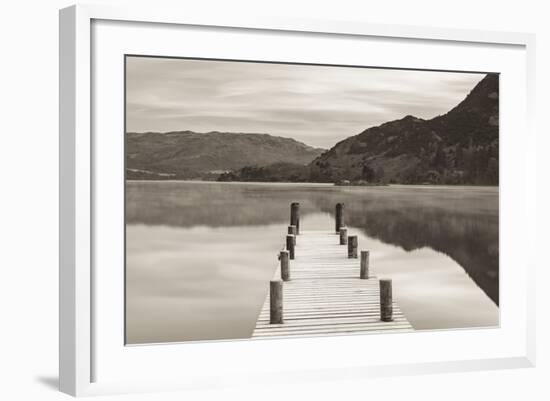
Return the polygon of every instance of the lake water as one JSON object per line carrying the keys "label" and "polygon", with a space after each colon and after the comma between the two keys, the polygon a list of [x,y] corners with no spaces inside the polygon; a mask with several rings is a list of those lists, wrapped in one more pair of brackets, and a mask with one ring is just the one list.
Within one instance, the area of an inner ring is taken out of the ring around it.
{"label": "lake water", "polygon": [[300,227],[304,230],[334,230],[334,205],[344,201],[346,225],[351,233],[358,235],[359,248],[371,250],[371,269],[376,276],[393,278],[394,297],[415,329],[437,329],[496,326],[499,321],[498,297],[499,293],[498,187],[433,187],[425,186],[341,187],[319,184],[233,183],[159,181],[128,181],[126,198],[126,246],[127,250],[126,283],[126,323],[128,343],[143,343],[248,338],[253,331],[258,311],[264,301],[268,282],[276,269],[278,252],[282,247],[288,224],[290,203],[297,200],[301,206]]}

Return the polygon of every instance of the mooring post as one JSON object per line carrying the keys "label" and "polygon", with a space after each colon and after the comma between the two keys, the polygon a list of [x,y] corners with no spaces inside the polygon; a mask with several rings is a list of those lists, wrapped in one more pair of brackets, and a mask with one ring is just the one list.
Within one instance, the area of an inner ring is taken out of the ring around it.
{"label": "mooring post", "polygon": [[393,315],[392,292],[392,279],[380,279],[379,283],[380,291],[380,315],[381,321],[388,322],[393,321]]}
{"label": "mooring post", "polygon": [[340,245],[345,245],[348,243],[347,228],[345,227],[341,227],[339,232],[340,234]]}
{"label": "mooring post", "polygon": [[369,277],[369,251],[361,251],[360,272],[360,278],[363,279],[368,279]]}
{"label": "mooring post", "polygon": [[348,239],[348,258],[357,258],[358,239],[357,236],[349,236]]}
{"label": "mooring post", "polygon": [[280,261],[281,279],[284,281],[289,281],[290,279],[289,262],[289,252],[285,250],[281,251],[280,252],[279,257]]}
{"label": "mooring post", "polygon": [[300,224],[299,225],[300,218],[299,214],[300,204],[297,202],[296,202],[291,203],[290,226],[291,225],[292,225],[296,227],[296,235],[299,235],[300,229],[299,230]]}
{"label": "mooring post", "polygon": [[335,217],[335,230],[337,234],[339,232],[341,227],[345,226],[344,219],[344,203],[338,203],[336,204]]}
{"label": "mooring post", "polygon": [[296,226],[292,225],[288,226],[288,234],[294,236],[294,245],[296,245]]}
{"label": "mooring post", "polygon": [[270,324],[279,324],[283,323],[283,282],[279,280],[270,280]]}
{"label": "mooring post", "polygon": [[292,261],[295,257],[295,256],[294,235],[287,235],[286,240],[286,248],[289,252],[289,256]]}

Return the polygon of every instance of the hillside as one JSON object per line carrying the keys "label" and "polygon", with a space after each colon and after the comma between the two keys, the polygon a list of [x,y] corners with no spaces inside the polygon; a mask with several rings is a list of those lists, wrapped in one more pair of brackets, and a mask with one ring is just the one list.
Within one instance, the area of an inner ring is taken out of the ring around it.
{"label": "hillside", "polygon": [[499,111],[499,79],[497,74],[490,74],[481,80],[461,103],[444,115],[428,120],[420,119],[410,115],[398,120],[367,129],[359,134],[343,140],[314,160],[310,166],[310,180],[334,182],[342,180],[361,180],[412,184],[419,183],[493,185],[498,185]]}
{"label": "hillside", "polygon": [[190,131],[162,133],[126,133],[126,169],[128,178],[154,179],[179,178],[216,178],[219,174],[231,170],[237,170],[247,166],[264,166],[276,163],[294,163],[298,165],[306,165],[322,153],[324,149],[318,149],[310,147],[293,139],[262,134],[227,133],[222,132],[197,133]]}
{"label": "hillside", "polygon": [[309,167],[306,165],[301,165],[293,163],[278,162],[265,166],[246,166],[240,169],[221,174],[217,179],[217,181],[226,182],[224,181],[263,182],[305,182],[309,181]]}

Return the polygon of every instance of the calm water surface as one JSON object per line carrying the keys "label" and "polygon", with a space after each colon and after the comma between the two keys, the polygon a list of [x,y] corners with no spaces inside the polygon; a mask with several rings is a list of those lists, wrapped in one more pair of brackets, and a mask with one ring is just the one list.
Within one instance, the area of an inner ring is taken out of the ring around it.
{"label": "calm water surface", "polygon": [[371,266],[375,275],[393,278],[394,296],[415,329],[461,328],[498,325],[499,252],[498,243],[498,188],[403,186],[379,187],[340,187],[318,184],[279,184],[128,181],[127,186],[126,212],[127,216],[126,317],[128,343],[139,343],[238,338],[249,338],[266,294],[267,284],[277,265],[277,254],[282,245],[289,218],[289,203],[299,201],[301,205],[301,227],[305,230],[332,230],[334,225],[334,204],[345,202],[346,226],[359,237],[359,248],[371,250]]}

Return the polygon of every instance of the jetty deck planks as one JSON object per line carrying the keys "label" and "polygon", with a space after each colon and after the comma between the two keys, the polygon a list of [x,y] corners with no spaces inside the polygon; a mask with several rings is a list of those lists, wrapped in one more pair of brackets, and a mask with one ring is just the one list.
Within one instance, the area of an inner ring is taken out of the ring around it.
{"label": "jetty deck planks", "polygon": [[[402,332],[413,331],[412,327],[395,302],[393,302],[393,322],[381,322],[380,317],[379,279],[371,273],[369,279],[360,279],[360,263],[358,258],[348,259],[347,246],[339,244],[339,235],[333,232],[323,231],[302,231],[297,237],[294,260],[290,260],[290,280],[283,283],[283,312],[284,320],[282,324],[270,324],[270,306],[269,283],[266,283],[266,298],[257,320],[253,334],[253,338],[354,334],[384,332]],[[279,280],[282,275],[278,266],[273,278]]]}

